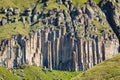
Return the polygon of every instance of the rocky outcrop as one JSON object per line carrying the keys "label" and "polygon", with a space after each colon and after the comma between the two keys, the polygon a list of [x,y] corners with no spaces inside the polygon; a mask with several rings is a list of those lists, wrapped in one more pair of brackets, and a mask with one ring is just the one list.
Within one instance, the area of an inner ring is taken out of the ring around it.
{"label": "rocky outcrop", "polygon": [[[100,4],[99,4],[101,8],[106,15],[108,21],[113,30],[117,36],[119,40],[119,45],[120,43],[120,13],[119,15],[120,11],[119,13],[120,9],[120,4],[119,0],[112,1],[108,0],[103,0],[103,2],[102,0]],[[119,48],[119,50],[120,50],[120,49]]]}
{"label": "rocky outcrop", "polygon": [[[18,68],[23,64],[33,65],[41,67],[45,67],[49,68],[49,70],[55,69],[60,70],[66,70],[73,71],[86,70],[99,63],[110,58],[114,55],[118,53],[119,47],[119,41],[116,36],[113,32],[106,19],[106,16],[96,4],[90,0],[90,1],[86,2],[85,6],[81,8],[72,8],[72,4],[71,0],[67,0],[63,1],[59,0],[56,2],[66,5],[68,8],[68,10],[63,10],[57,11],[56,9],[50,10],[46,13],[45,14],[37,12],[33,13],[31,9],[27,9],[25,12],[24,16],[25,17],[21,16],[21,19],[17,19],[25,24],[27,22],[29,23],[31,27],[35,27],[32,25],[39,24],[37,25],[37,29],[31,31],[30,36],[28,36],[16,35],[9,39],[1,41],[0,44],[0,65],[9,68]],[[42,26],[45,28],[39,28],[38,26]],[[49,0],[47,0],[48,3]],[[6,24],[5,22],[4,25]]]}
{"label": "rocky outcrop", "polygon": [[[115,39],[109,40],[100,39],[97,37],[91,40],[75,39],[75,37],[69,36],[71,37],[67,37],[67,35],[60,36],[54,35],[58,32],[53,30],[52,31],[44,30],[38,30],[29,38],[23,36],[17,35],[19,36],[15,36],[8,40],[3,40],[5,41],[0,42],[1,47],[0,48],[0,65],[5,66],[9,68],[18,67],[22,64],[26,64],[38,66],[42,67],[45,66],[49,68],[50,70],[54,69],[63,70],[76,71],[81,70],[85,70],[103,61],[104,60],[106,60],[111,57],[117,53],[118,53],[118,40]],[[52,37],[56,37],[51,39],[48,39]],[[62,34],[60,31],[60,35]],[[53,35],[50,35],[51,34]]]}

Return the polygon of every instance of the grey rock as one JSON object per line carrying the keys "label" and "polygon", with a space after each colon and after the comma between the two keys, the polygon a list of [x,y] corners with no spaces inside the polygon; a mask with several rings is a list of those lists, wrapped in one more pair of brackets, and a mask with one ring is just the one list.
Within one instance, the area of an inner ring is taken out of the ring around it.
{"label": "grey rock", "polygon": [[7,18],[5,17],[3,17],[1,21],[1,24],[4,25],[7,23]]}
{"label": "grey rock", "polygon": [[27,23],[31,25],[31,17],[27,16],[29,17],[26,17],[26,21],[29,22]]}
{"label": "grey rock", "polygon": [[31,9],[27,9],[25,12],[26,17],[27,16],[31,16],[32,12],[32,10]]}
{"label": "grey rock", "polygon": [[20,13],[20,9],[19,8],[15,8],[13,12],[15,16],[16,15],[19,15]]}
{"label": "grey rock", "polygon": [[7,9],[5,8],[3,8],[1,9],[2,13],[7,13]]}

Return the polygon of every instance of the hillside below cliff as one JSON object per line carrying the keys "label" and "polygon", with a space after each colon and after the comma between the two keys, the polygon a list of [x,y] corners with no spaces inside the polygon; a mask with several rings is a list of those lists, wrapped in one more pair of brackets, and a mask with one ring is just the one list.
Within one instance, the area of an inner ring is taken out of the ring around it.
{"label": "hillside below cliff", "polygon": [[49,69],[36,67],[35,66],[23,65],[22,64],[21,68],[17,69],[7,69],[3,67],[0,67],[0,79],[7,80],[24,80],[22,79],[27,80],[60,80],[58,79],[63,80],[90,80],[88,79],[97,80],[95,79],[104,80],[119,80],[120,76],[120,54],[119,54],[115,56],[114,57],[109,59],[104,62],[103,62],[88,70],[83,72],[74,72],[62,71],[52,70],[54,71],[49,71]]}
{"label": "hillside below cliff", "polygon": [[109,59],[104,62],[101,63],[97,65],[91,69],[87,71],[86,71],[72,79],[73,80],[97,80],[95,79],[100,80],[119,80],[120,78],[120,54],[113,57],[114,58]]}
{"label": "hillside below cliff", "polygon": [[22,65],[21,68],[17,69],[7,69],[3,67],[0,67],[0,79],[3,80],[69,80],[74,77],[81,73],[82,72],[75,72],[61,71],[56,70],[50,71],[46,68],[47,69],[43,68],[42,68],[34,66],[26,65]]}
{"label": "hillside below cliff", "polygon": [[97,64],[101,63],[101,62],[110,58],[115,55],[119,52],[120,38],[120,17],[119,10],[120,2],[117,0],[112,1],[110,0],[101,0],[103,1],[97,0],[81,0],[83,1],[75,0],[32,0],[21,2],[17,0],[7,0],[11,3],[7,3],[7,1],[3,0],[0,3],[4,5],[0,5],[1,10],[0,11],[0,65],[9,68],[9,69],[14,68],[20,68],[20,66],[24,64],[37,66],[40,67],[46,67],[51,71],[54,69],[59,70],[78,71],[82,70],[83,71],[89,69]]}

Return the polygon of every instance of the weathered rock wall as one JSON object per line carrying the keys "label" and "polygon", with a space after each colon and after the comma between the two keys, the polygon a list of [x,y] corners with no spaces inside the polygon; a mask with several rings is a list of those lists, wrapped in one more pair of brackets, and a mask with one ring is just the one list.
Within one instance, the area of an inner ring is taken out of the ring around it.
{"label": "weathered rock wall", "polygon": [[[31,10],[27,9],[24,16],[25,17],[21,16],[20,22],[21,20],[24,24],[28,22],[30,25],[30,27],[38,27],[38,28],[32,31],[29,37],[27,36],[16,35],[11,38],[6,40],[0,41],[0,65],[4,66],[8,68],[20,67],[20,65],[25,64],[33,65],[43,67],[45,66],[51,70],[53,69],[62,70],[77,71],[82,70],[86,70],[99,63],[110,58],[116,54],[118,53],[119,47],[119,41],[112,30],[106,19],[105,15],[102,11],[94,2],[88,1],[83,7],[79,8],[72,8],[72,2],[66,1],[62,3],[64,4],[70,9],[66,10],[62,10],[58,11],[56,9],[50,10],[46,13],[44,14],[37,12],[34,15],[31,11]],[[45,29],[40,29],[41,26],[45,27],[43,28]]]}
{"label": "weathered rock wall", "polygon": [[103,61],[104,60],[106,60],[114,55],[118,53],[118,49],[119,43],[117,39],[108,40],[100,39],[97,37],[93,39],[89,40],[77,39],[76,38],[71,36],[69,37],[66,35],[62,35],[61,31],[60,34],[62,36],[58,36],[56,35],[57,31],[50,31],[49,28],[46,30],[37,30],[32,36],[31,34],[31,38],[28,38],[20,35],[12,37],[11,39],[0,42],[0,65],[4,66],[8,68],[18,67],[22,64],[26,64],[38,66],[42,67],[45,66],[51,70],[53,69],[64,70],[74,71],[85,70]]}
{"label": "weathered rock wall", "polygon": [[[99,5],[101,9],[102,9],[106,16],[108,21],[114,32],[117,36],[119,40],[119,45],[120,43],[120,1],[118,0],[113,1],[109,0],[105,0],[101,1],[101,3]],[[120,51],[120,48],[119,49]]]}

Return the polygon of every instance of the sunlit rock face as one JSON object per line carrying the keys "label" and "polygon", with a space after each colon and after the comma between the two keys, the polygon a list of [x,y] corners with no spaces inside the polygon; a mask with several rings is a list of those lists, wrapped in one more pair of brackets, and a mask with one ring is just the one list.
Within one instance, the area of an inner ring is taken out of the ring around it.
{"label": "sunlit rock face", "polygon": [[[34,65],[39,67],[43,67],[45,66],[51,70],[53,69],[62,70],[75,71],[86,70],[101,62],[110,58],[118,53],[119,47],[119,41],[117,37],[110,26],[106,18],[107,17],[104,13],[95,3],[90,0],[90,1],[86,2],[85,6],[84,6],[80,8],[73,8],[72,1],[70,0],[57,0],[57,2],[65,5],[70,9],[66,10],[56,11],[56,9],[50,10],[45,14],[36,13],[32,13],[30,9],[25,10],[25,20],[22,16],[20,20],[24,23],[27,22],[31,25],[34,25],[31,23],[35,22],[40,26],[44,26],[44,29],[37,29],[31,32],[30,36],[26,36],[18,35],[13,36],[9,39],[4,40],[0,41],[0,65],[9,68],[18,68],[23,64]],[[4,20],[2,20],[3,24],[1,25],[4,25]],[[45,0],[48,1],[50,0]]]}
{"label": "sunlit rock face", "polygon": [[[5,40],[0,43],[1,47],[0,48],[0,55],[1,53],[0,59],[1,65],[10,68],[18,67],[22,64],[26,64],[38,66],[42,67],[45,66],[52,70],[53,69],[64,70],[75,71],[84,70],[88,69],[97,64],[112,57],[113,56],[118,52],[119,43],[117,39],[108,40],[100,39],[97,37],[91,40],[78,39],[74,39],[76,38],[72,36],[63,35],[63,37],[60,31],[61,36],[54,36],[57,32],[52,31],[38,30],[29,38],[23,37],[19,35],[20,36],[16,36],[8,40]],[[48,39],[52,37],[56,37],[51,39]],[[49,35],[52,34],[54,35]]]}

